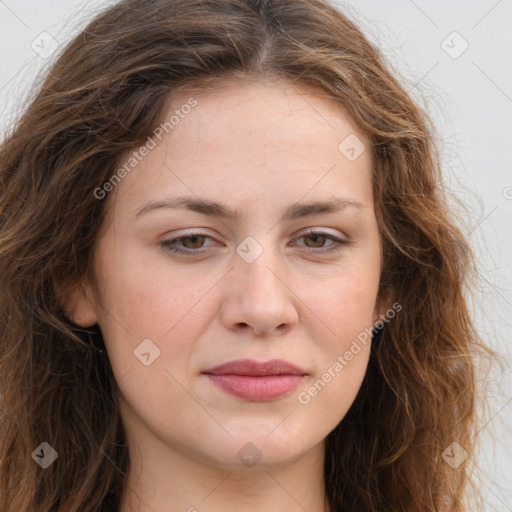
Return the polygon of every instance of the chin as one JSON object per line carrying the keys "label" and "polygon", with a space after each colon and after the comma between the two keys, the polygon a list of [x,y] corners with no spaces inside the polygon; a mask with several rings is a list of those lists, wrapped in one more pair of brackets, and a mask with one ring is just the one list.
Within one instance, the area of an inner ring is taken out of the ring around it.
{"label": "chin", "polygon": [[291,436],[286,431],[274,436],[275,432],[268,435],[269,430],[265,429],[265,434],[257,434],[253,433],[237,434],[232,438],[226,435],[224,440],[212,440],[210,444],[204,447],[202,455],[206,464],[232,471],[237,471],[249,469],[253,471],[277,469],[290,465],[311,449],[316,444],[305,445],[302,438]]}

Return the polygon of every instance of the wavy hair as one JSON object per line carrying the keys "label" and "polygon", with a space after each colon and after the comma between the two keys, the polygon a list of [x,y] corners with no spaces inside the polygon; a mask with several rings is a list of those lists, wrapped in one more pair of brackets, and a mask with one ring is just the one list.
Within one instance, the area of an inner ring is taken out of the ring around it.
{"label": "wavy hair", "polygon": [[[116,395],[116,385],[99,328],[81,329],[66,317],[60,298],[65,283],[79,283],[91,269],[92,255],[105,212],[106,201],[98,200],[94,191],[110,179],[129,151],[140,146],[160,123],[170,96],[181,88],[214,87],[229,76],[252,78],[270,76],[315,88],[342,104],[371,143],[375,208],[383,244],[382,286],[391,286],[402,311],[374,336],[368,368],[358,395],[345,417],[327,437],[324,484],[332,510],[343,512],[459,512],[464,510],[467,493],[475,487],[472,472],[478,420],[477,407],[478,357],[490,353],[473,326],[465,292],[474,267],[473,253],[451,209],[442,183],[439,153],[429,115],[410,98],[381,53],[341,11],[323,0],[123,0],[101,12],[60,53],[0,145],[0,323],[0,509],[4,512],[45,512],[118,511],[130,463]],[[45,440],[58,452],[58,462],[44,471],[32,460],[31,453]],[[456,469],[445,462],[441,453],[455,441],[471,456]]]}

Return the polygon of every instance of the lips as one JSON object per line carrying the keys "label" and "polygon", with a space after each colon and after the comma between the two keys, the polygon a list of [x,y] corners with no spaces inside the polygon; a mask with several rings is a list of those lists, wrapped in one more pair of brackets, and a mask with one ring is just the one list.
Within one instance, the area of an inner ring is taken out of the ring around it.
{"label": "lips", "polygon": [[283,360],[276,359],[263,362],[259,362],[247,359],[241,359],[228,362],[205,371],[203,373],[215,375],[234,375],[257,376],[282,375],[306,375],[305,371],[294,365]]}
{"label": "lips", "polygon": [[264,362],[259,362],[247,359],[242,359],[228,362],[202,372],[219,388],[225,392],[248,401],[270,401],[283,397],[291,392],[307,375],[306,371],[286,361],[277,359]]}

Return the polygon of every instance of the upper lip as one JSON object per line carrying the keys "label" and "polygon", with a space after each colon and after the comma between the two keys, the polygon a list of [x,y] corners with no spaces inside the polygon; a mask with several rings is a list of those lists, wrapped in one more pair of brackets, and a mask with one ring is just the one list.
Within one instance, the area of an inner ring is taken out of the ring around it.
{"label": "upper lip", "polygon": [[305,375],[308,373],[296,366],[284,360],[276,359],[260,362],[248,359],[240,359],[227,362],[204,371],[201,373],[216,375],[235,375],[258,376],[283,375]]}

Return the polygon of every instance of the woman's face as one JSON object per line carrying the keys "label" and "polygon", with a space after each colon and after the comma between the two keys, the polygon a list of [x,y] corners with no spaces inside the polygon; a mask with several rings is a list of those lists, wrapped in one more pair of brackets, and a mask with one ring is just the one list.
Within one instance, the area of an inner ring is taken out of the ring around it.
{"label": "woman's face", "polygon": [[[209,92],[176,96],[165,120],[173,119],[153,137],[110,192],[105,229],[97,242],[94,267],[97,289],[86,287],[95,296],[79,295],[72,315],[81,325],[99,324],[118,386],[123,420],[129,441],[143,452],[164,452],[224,468],[269,467],[294,461],[313,448],[322,454],[324,438],[342,419],[353,402],[365,375],[370,347],[368,332],[387,307],[378,298],[381,263],[380,237],[373,206],[370,150],[367,142],[340,106],[319,96],[312,90],[282,83],[232,82]],[[211,369],[231,363],[217,371]]]}

